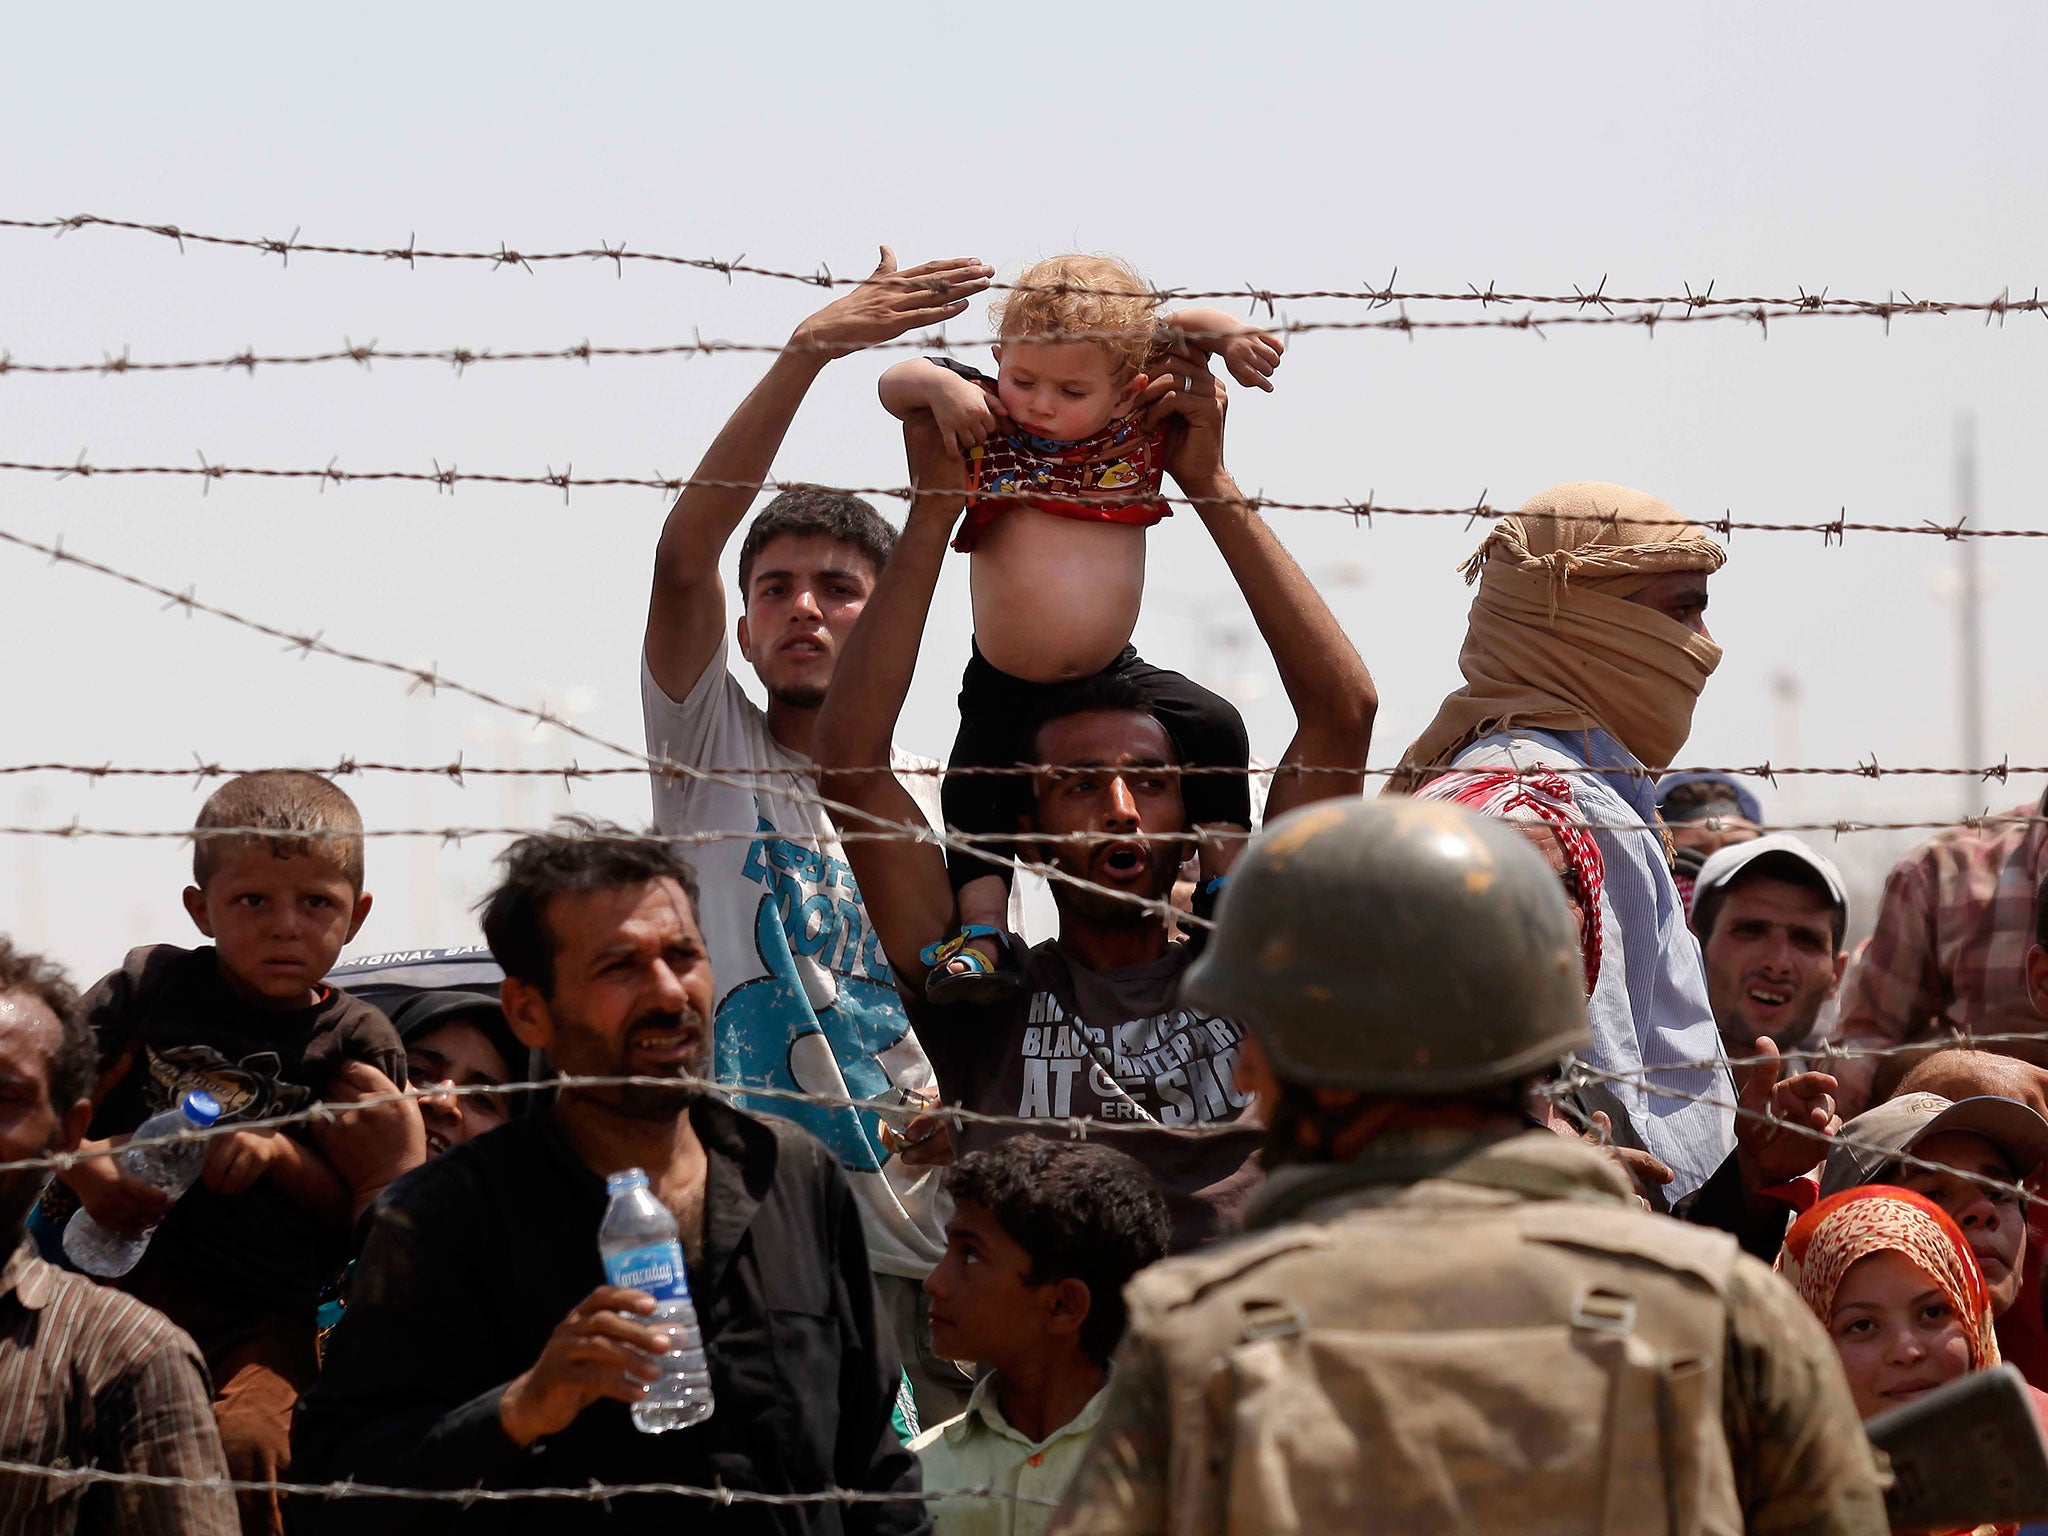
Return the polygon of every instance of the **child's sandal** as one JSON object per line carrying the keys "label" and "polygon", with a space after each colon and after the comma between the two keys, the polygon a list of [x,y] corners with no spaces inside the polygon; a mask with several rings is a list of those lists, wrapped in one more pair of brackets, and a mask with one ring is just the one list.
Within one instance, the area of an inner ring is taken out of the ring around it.
{"label": "child's sandal", "polygon": [[1197,886],[1190,904],[1191,915],[1196,921],[1190,925],[1185,941],[1189,956],[1199,955],[1206,946],[1213,927],[1214,914],[1221,893],[1230,877],[1225,873]]}
{"label": "child's sandal", "polygon": [[[969,945],[974,939],[991,938],[1006,954],[1011,948],[1009,936],[999,928],[971,923],[947,940],[927,946],[920,952],[919,961],[927,967],[924,989],[926,1000],[936,1006],[987,1005],[1009,1001],[1023,990],[1023,976],[1013,965],[997,965]],[[951,968],[954,961],[963,962],[965,969],[955,970]]]}

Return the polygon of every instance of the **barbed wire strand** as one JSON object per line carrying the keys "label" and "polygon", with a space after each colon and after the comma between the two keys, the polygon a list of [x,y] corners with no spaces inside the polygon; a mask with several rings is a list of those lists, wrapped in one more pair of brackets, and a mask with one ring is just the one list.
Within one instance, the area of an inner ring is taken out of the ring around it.
{"label": "barbed wire strand", "polygon": [[[1873,779],[1910,776],[1966,777],[2002,783],[2012,777],[2048,774],[2048,766],[2013,765],[2006,761],[1984,767],[1883,766],[1874,757],[1854,765],[1818,766],[1735,765],[1721,766],[1673,766],[1662,770],[1582,765],[1444,770],[1530,778],[1551,775],[1622,778],[1652,782],[1669,775],[1708,774],[1776,780],[1783,777],[1819,776]],[[332,764],[305,769],[333,778],[383,773],[447,778],[461,786],[469,777],[541,778],[577,781],[626,776],[672,776],[658,763],[586,767],[573,760],[554,766],[472,764],[461,756],[444,763],[393,763],[342,756]],[[199,780],[234,777],[263,769],[226,767],[195,752],[190,766],[154,766],[50,761],[0,764],[0,777],[44,774],[107,778],[188,778]],[[1055,764],[950,765],[933,762],[834,769],[835,776],[891,774],[900,778],[1030,777],[1063,769]],[[1159,771],[1186,776],[1269,778],[1279,774],[1348,773],[1374,778],[1402,773],[1400,766],[1254,765],[1180,766]],[[804,776],[801,770],[743,765],[698,765],[702,772],[726,777],[782,780]]]}
{"label": "barbed wire strand", "polygon": [[671,1076],[625,1075],[566,1075],[503,1083],[407,1087],[345,1101],[317,1101],[291,1111],[240,1121],[221,1120],[208,1127],[189,1126],[151,1138],[134,1137],[115,1150],[52,1152],[0,1163],[0,1172],[61,1172],[93,1158],[117,1155],[120,1150],[202,1143],[240,1132],[271,1132],[302,1125],[330,1125],[354,1112],[418,1099],[508,1095],[632,1087],[683,1090],[730,1098],[753,1098],[832,1109],[847,1109],[903,1119],[927,1113],[952,1124],[1041,1129],[1082,1141],[1096,1135],[1172,1134],[1198,1140],[1238,1134],[1245,1128],[1230,1121],[1183,1125],[1099,1119],[1083,1115],[1032,1117],[976,1110],[955,1103],[922,1105],[747,1083],[726,1083],[688,1073]]}
{"label": "barbed wire strand", "polygon": [[[566,505],[572,489],[646,488],[673,495],[690,488],[771,492],[827,490],[847,494],[909,500],[953,494],[907,486],[834,486],[812,481],[769,479],[756,481],[690,477],[573,474],[573,465],[539,474],[465,471],[433,461],[433,470],[348,470],[338,467],[338,455],[322,468],[238,466],[210,461],[201,451],[196,465],[106,465],[89,463],[83,453],[73,462],[0,461],[0,472],[50,475],[57,479],[100,476],[197,478],[209,483],[232,478],[316,481],[320,486],[383,482],[429,484],[449,493],[462,484],[552,488],[561,491]],[[1439,507],[1384,506],[1369,491],[1364,499],[1329,502],[1290,501],[1255,493],[1232,496],[1147,495],[1133,499],[1198,507],[1212,505],[1347,515],[1368,528],[1375,517],[1463,519],[1468,525],[1516,514],[1528,521],[1556,515],[1488,504],[1483,493],[1472,505]],[[1696,516],[1693,520],[1703,529],[1726,537],[1735,532],[1820,534],[1825,545],[1840,545],[1848,533],[1932,536],[1947,539],[2048,539],[2048,527],[2030,529],[1969,527],[1965,518],[1945,524],[1926,519],[1918,524],[1851,522],[1844,511],[1830,522],[1776,523]],[[1100,505],[1104,496],[1033,491],[1033,501]],[[1615,514],[1604,519],[1615,526],[1667,526],[1659,520]]]}
{"label": "barbed wire strand", "polygon": [[[136,374],[300,368],[352,362],[368,370],[375,363],[434,363],[449,366],[459,376],[476,365],[732,355],[778,355],[789,352],[837,350],[825,343],[706,340],[698,333],[689,341],[638,345],[578,343],[557,348],[504,350],[459,346],[431,349],[399,349],[355,343],[345,335],[340,348],[308,353],[257,353],[252,347],[236,353],[196,359],[136,360],[127,346],[94,362],[45,363],[20,360],[0,349],[0,377],[15,374],[44,376]],[[1766,336],[1772,321],[1820,319],[1880,319],[1888,336],[1894,310],[1756,306],[1665,314],[1661,309],[1627,309],[1610,312],[1482,317],[1477,319],[1416,319],[1403,312],[1383,319],[1346,321],[1274,319],[1259,329],[1280,337],[1349,332],[1405,334],[1438,331],[1503,330],[1542,334],[1546,328],[1635,327],[1652,336],[1660,326],[1736,323],[1760,326]],[[1127,332],[1058,329],[963,339],[931,333],[870,343],[863,351],[975,351],[1016,341],[1070,342],[1127,339]],[[1222,342],[1240,333],[1173,327],[1188,342]],[[2048,301],[2013,303],[2006,312],[2048,313]]]}
{"label": "barbed wire strand", "polygon": [[[718,828],[676,832],[610,826],[598,832],[565,834],[545,826],[473,825],[294,830],[260,827],[96,827],[75,819],[68,823],[0,825],[0,836],[25,838],[189,841],[267,839],[280,841],[422,839],[457,845],[471,839],[525,837],[544,832],[612,841],[694,847],[763,839],[798,841],[787,834],[746,828]],[[1193,830],[1053,833],[1034,831],[968,833],[892,823],[884,827],[845,827],[834,834],[841,843],[919,841],[966,853],[1035,846],[1086,847],[1122,844],[1142,846],[1197,842]],[[1838,837],[1871,832],[1906,832],[2048,825],[2048,816],[2013,813],[1914,821],[1837,820],[1771,823],[1769,832],[1826,833]],[[1662,838],[1665,828],[1650,823],[1574,820],[1573,825],[1584,831]],[[1162,904],[1055,871],[1046,877],[1099,893],[1123,896],[1133,904],[1156,908]],[[1022,861],[1020,868],[1045,875],[1049,867]],[[1054,766],[1052,774],[1075,774],[1092,770]],[[832,809],[839,803],[820,799],[802,802]],[[838,813],[879,820],[847,806]],[[1187,913],[1171,909],[1182,924],[1192,921]],[[1255,834],[1242,831],[1220,835],[1246,839]]]}
{"label": "barbed wire strand", "polygon": [[[242,1121],[219,1121],[208,1127],[189,1126],[152,1138],[134,1137],[115,1151],[65,1151],[0,1162],[0,1172],[61,1172],[93,1158],[117,1155],[117,1151],[204,1142],[242,1132],[269,1132],[306,1124],[329,1125],[357,1111],[426,1098],[501,1097],[535,1093],[633,1087],[670,1089],[730,1098],[750,1098],[872,1113],[886,1119],[928,1115],[954,1126],[971,1125],[1059,1132],[1079,1141],[1094,1136],[1145,1135],[1207,1140],[1242,1133],[1247,1127],[1236,1119],[1185,1124],[1102,1119],[1084,1115],[1029,1116],[977,1110],[958,1104],[903,1104],[818,1091],[719,1081],[688,1073],[671,1076],[571,1074],[499,1084],[423,1085],[341,1101],[317,1101],[288,1112]],[[1575,1054],[1563,1058],[1559,1079],[1536,1090],[1545,1097],[1562,1098],[1595,1081],[1634,1086],[1645,1092],[1732,1111],[1740,1117],[1760,1120],[1827,1144],[1868,1151],[2033,1199],[2037,1197],[2019,1182],[1993,1180],[1978,1172],[1903,1154],[1887,1142],[1827,1131],[1763,1110],[1657,1083],[1659,1073],[1723,1069],[1784,1059],[1760,1057],[1657,1064],[1616,1073]],[[1907,1056],[1954,1047],[1938,1039],[1853,1051],[1859,1059]],[[1967,1036],[1977,1045],[1996,1039],[2048,1044],[2048,1031],[2038,1035]]]}
{"label": "barbed wire strand", "polygon": [[2048,1050],[2048,1020],[2044,1020],[2041,1030],[1982,1033],[1963,1027],[1948,1028],[1914,1040],[1887,1045],[1875,1045],[1857,1041],[1820,1041],[1771,1056],[1758,1055],[1681,1059],[1644,1064],[1627,1074],[1631,1079],[1663,1073],[1691,1072],[1724,1066],[1734,1070],[1774,1062],[1783,1066],[1798,1059],[1811,1063],[1806,1069],[1832,1073],[1828,1063],[1923,1056],[1931,1052],[1951,1050],[1983,1050],[1992,1046],[2029,1042]]}
{"label": "barbed wire strand", "polygon": [[[1341,288],[1283,290],[1248,285],[1236,288],[1147,287],[1136,291],[1161,303],[1188,300],[1238,300],[1269,309],[1280,301],[1360,301],[1379,307],[1406,302],[1540,305],[1571,308],[1668,307],[1691,311],[1764,306],[1806,312],[1848,311],[1876,314],[1981,314],[1994,319],[2011,313],[2048,312],[2037,285],[2026,299],[2013,299],[2011,285],[1985,300],[1915,299],[1902,290],[1889,290],[1884,300],[1836,296],[1825,286],[1812,291],[1798,284],[1794,296],[1715,295],[1713,280],[1696,289],[1686,281],[1678,294],[1608,295],[1606,274],[1590,289],[1574,285],[1572,293],[1502,290],[1495,281],[1453,289],[1399,289],[1397,266],[1384,285]],[[828,289],[857,286],[872,279],[866,274],[836,275],[823,263],[808,273],[747,263],[743,255],[728,259],[638,251],[602,240],[594,247],[546,251],[520,250],[501,243],[496,250],[451,250],[420,248],[413,234],[404,246],[360,246],[304,241],[297,230],[289,237],[239,237],[200,232],[175,225],[81,214],[47,219],[0,218],[0,228],[52,232],[59,237],[89,227],[152,235],[176,243],[182,253],[187,243],[276,255],[287,268],[293,254],[329,255],[417,265],[418,261],[482,263],[494,269],[516,267],[531,273],[536,264],[609,261],[621,277],[628,262],[683,267],[731,277],[742,275]],[[1074,291],[1071,285],[991,281],[992,291],[1060,293]],[[878,283],[910,290],[929,286],[914,279],[884,277]]]}
{"label": "barbed wire strand", "polygon": [[1571,1092],[1571,1081],[1632,1084],[1648,1094],[1732,1112],[1736,1118],[1761,1122],[1821,1143],[1830,1149],[1842,1145],[1854,1150],[1881,1154],[1886,1162],[1958,1178],[1984,1190],[2011,1195],[2023,1204],[2048,1198],[2017,1181],[1996,1178],[1980,1172],[1930,1160],[1886,1142],[1825,1131],[1767,1109],[1759,1110],[1710,1094],[1703,1094],[1649,1081],[1634,1074],[1616,1073],[1576,1059],[1568,1070],[1567,1084],[1551,1091],[1560,1094]]}
{"label": "barbed wire strand", "polygon": [[[292,1111],[241,1121],[220,1121],[209,1127],[189,1126],[154,1138],[132,1138],[125,1147],[144,1148],[203,1142],[244,1131],[269,1132],[306,1124],[329,1125],[356,1111],[427,1098],[500,1097],[547,1092],[624,1088],[658,1088],[871,1113],[886,1119],[929,1115],[952,1124],[1061,1132],[1079,1141],[1095,1135],[1167,1135],[1190,1139],[1210,1139],[1240,1133],[1245,1127],[1234,1120],[1180,1124],[1102,1119],[1080,1114],[1032,1116],[977,1110],[956,1103],[908,1104],[819,1091],[720,1081],[687,1073],[672,1076],[568,1074],[496,1084],[410,1086],[346,1101],[316,1101]],[[1563,1057],[1560,1078],[1538,1089],[1546,1097],[1566,1097],[1593,1079],[1637,1086],[1648,1092],[1657,1075],[1752,1066],[1784,1057],[1755,1057],[1647,1064],[1622,1073],[1601,1067],[1581,1056]],[[1995,1041],[2029,1041],[2048,1046],[2048,1030],[2040,1034],[1958,1035],[1888,1046],[1843,1050],[1837,1054],[1862,1060],[1925,1055],[1934,1050],[1965,1048],[1951,1042],[1966,1039],[1972,1047]],[[0,1172],[62,1172],[85,1161],[115,1153],[72,1150],[0,1163]],[[1743,1111],[1827,1142],[1890,1153],[1890,1145],[1822,1131],[1767,1111]],[[1936,1163],[1922,1163],[1928,1168],[1979,1179],[1978,1174]],[[1710,1097],[1696,1100],[1720,1108],[1736,1107]]]}
{"label": "barbed wire strand", "polygon": [[[410,689],[445,690],[557,730],[667,775],[773,795],[797,805],[815,807],[850,823],[836,828],[841,839],[883,833],[971,852],[974,846],[959,833],[891,821],[805,788],[798,782],[775,787],[741,782],[686,763],[652,755],[594,733],[547,708],[524,705],[444,675],[435,665],[415,666],[341,647],[325,640],[323,632],[293,632],[200,600],[191,586],[180,591],[64,549],[61,540],[50,544],[0,527],[0,542],[47,556],[53,564],[66,564],[164,599],[167,607],[202,614],[280,641],[302,657],[317,654],[408,679]],[[1169,902],[1097,883],[1051,865],[1015,860],[1013,865],[1053,883],[1108,896],[1123,904],[1189,926],[1210,926],[1206,920],[1178,912]]]}
{"label": "barbed wire strand", "polygon": [[327,1500],[376,1499],[452,1504],[468,1509],[474,1505],[540,1501],[606,1503],[615,1499],[638,1496],[677,1497],[718,1504],[760,1506],[869,1505],[964,1499],[1005,1501],[1013,1504],[1054,1508],[1058,1501],[988,1486],[933,1490],[862,1490],[833,1487],[811,1492],[776,1493],[731,1487],[722,1483],[707,1486],[662,1482],[497,1488],[420,1489],[344,1481],[313,1483],[174,1475],[0,1459],[0,1474],[38,1476],[66,1485],[117,1485],[206,1492],[265,1493]]}

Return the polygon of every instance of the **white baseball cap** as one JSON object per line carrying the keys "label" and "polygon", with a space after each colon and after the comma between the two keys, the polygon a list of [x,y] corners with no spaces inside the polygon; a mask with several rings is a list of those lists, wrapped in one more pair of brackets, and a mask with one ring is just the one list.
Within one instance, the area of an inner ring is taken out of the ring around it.
{"label": "white baseball cap", "polygon": [[1818,878],[1828,893],[1836,915],[1838,932],[1846,932],[1849,906],[1847,887],[1839,870],[1833,862],[1797,838],[1785,833],[1775,833],[1723,847],[1706,859],[1694,879],[1694,926],[1703,936],[1711,932],[1716,907],[1729,886],[1761,859],[1780,865],[1796,864]]}

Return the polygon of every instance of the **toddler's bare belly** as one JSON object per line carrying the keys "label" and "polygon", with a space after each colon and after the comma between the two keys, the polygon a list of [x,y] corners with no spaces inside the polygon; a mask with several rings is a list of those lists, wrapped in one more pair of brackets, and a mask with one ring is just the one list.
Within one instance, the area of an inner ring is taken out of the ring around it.
{"label": "toddler's bare belly", "polygon": [[1089,675],[1108,665],[1127,644],[1135,627],[1144,585],[1146,529],[1138,526],[1086,522],[1057,517],[1026,506],[1006,512],[982,533],[971,557],[970,574],[976,640],[986,660],[1002,671],[1030,681],[1056,682]]}

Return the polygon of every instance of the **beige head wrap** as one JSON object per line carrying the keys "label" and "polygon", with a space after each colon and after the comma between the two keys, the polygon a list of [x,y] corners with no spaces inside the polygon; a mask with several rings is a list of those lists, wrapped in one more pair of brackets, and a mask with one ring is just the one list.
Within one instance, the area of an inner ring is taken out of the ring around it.
{"label": "beige head wrap", "polygon": [[1628,599],[1667,572],[1716,570],[1726,561],[1723,549],[1668,505],[1638,490],[1596,482],[1571,482],[1541,492],[1500,523],[1463,569],[1468,582],[1479,582],[1459,663],[1466,685],[1447,697],[1431,724],[1406,753],[1390,789],[1408,793],[1472,742],[1497,729],[1522,726],[1553,730],[1606,729],[1650,769],[1667,767],[1689,734],[1696,699],[1723,654],[1719,646],[1661,613]]}

